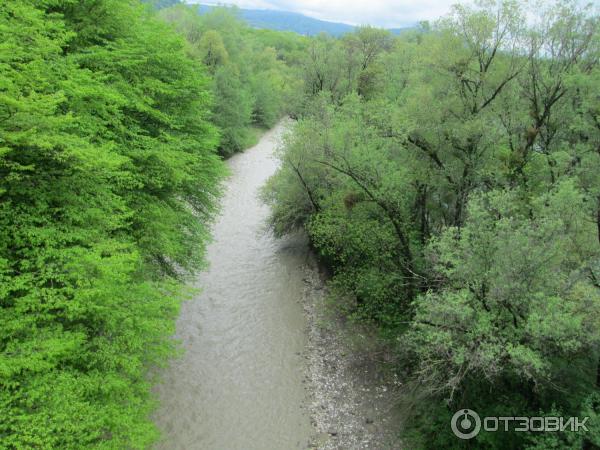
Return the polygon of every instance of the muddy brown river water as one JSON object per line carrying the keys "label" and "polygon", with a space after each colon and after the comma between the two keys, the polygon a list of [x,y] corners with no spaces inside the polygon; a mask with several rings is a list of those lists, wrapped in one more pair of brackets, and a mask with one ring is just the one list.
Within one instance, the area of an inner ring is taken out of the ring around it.
{"label": "muddy brown river water", "polygon": [[295,237],[276,239],[264,229],[269,210],[257,197],[258,190],[275,171],[278,163],[273,155],[286,126],[285,120],[262,137],[258,145],[227,160],[231,173],[223,200],[221,214],[213,229],[214,242],[208,248],[209,269],[198,277],[197,284],[203,290],[199,296],[183,305],[177,327],[177,336],[182,342],[185,352],[184,356],[173,361],[164,374],[163,381],[156,389],[161,405],[154,419],[165,436],[157,448],[167,450],[285,450],[306,448],[311,432],[310,419],[303,406],[306,396],[302,381],[306,363],[301,354],[306,344],[306,322],[301,303],[303,288],[303,267],[309,254],[305,240]]}

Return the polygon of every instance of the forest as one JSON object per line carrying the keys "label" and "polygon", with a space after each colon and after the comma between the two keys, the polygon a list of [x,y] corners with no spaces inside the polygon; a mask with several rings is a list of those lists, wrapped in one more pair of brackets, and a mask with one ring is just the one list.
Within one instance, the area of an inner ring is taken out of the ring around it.
{"label": "forest", "polygon": [[[401,402],[407,415],[398,430],[407,449],[600,449],[600,25],[597,10],[574,0],[545,1],[533,8],[523,2],[504,0],[455,5],[449,15],[398,36],[368,25],[341,36],[302,36],[294,33],[252,28],[240,20],[235,9],[220,7],[200,15],[195,7],[172,1],[102,0],[5,0],[0,3],[0,449],[150,449],[160,434],[151,417],[157,402],[151,390],[160,368],[181,350],[172,337],[181,302],[195,294],[188,281],[207,265],[205,255],[227,171],[224,159],[255,144],[262,133],[287,115],[295,121],[277,154],[281,166],[262,191],[262,199],[271,207],[270,226],[278,237],[303,229],[320,261],[332,273],[327,285],[332,307],[357,326],[370,326],[394,352],[394,369],[405,382]],[[456,439],[448,425],[455,412],[466,407],[485,415],[589,417],[587,433],[482,433],[469,442]]]}
{"label": "forest", "polygon": [[322,36],[310,41],[303,73],[305,96],[301,117],[281,153],[282,167],[263,194],[273,207],[272,225],[280,235],[298,227],[305,228],[320,257],[334,270],[330,284],[339,307],[356,320],[374,323],[396,348],[398,369],[407,381],[405,401],[413,416],[406,420],[406,438],[410,448],[482,448],[509,449],[596,448],[600,445],[600,430],[593,425],[588,433],[486,433],[467,443],[456,440],[447,424],[456,410],[467,407],[488,416],[587,416],[594,425],[600,404],[599,328],[600,286],[600,88],[598,15],[574,2],[547,3],[532,12],[514,1],[455,7],[449,16],[399,39],[377,29],[364,28],[339,40]]}
{"label": "forest", "polygon": [[[151,368],[163,364],[176,349],[171,337],[180,301],[190,295],[183,281],[204,265],[204,251],[226,171],[220,157],[250,145],[258,127],[270,126],[282,113],[288,69],[266,42],[274,38],[268,33],[252,33],[237,24],[233,16],[220,11],[192,25],[185,38],[140,2],[113,0],[67,1],[10,1],[0,4],[0,274],[0,447],[10,449],[148,448],[158,434],[148,415],[155,403],[150,394]],[[228,33],[227,49],[218,30],[232,24],[240,34]],[[179,16],[181,27],[196,16]]]}

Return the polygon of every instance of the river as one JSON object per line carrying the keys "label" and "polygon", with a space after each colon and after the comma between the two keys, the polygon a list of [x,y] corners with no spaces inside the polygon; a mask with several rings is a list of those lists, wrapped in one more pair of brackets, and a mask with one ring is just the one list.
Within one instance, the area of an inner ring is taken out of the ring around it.
{"label": "river", "polygon": [[275,171],[278,163],[272,155],[286,127],[285,121],[265,134],[257,145],[227,160],[231,173],[222,202],[222,211],[213,228],[214,240],[208,248],[209,269],[198,276],[197,285],[203,290],[196,298],[183,304],[175,335],[181,341],[186,354],[174,360],[164,374],[162,383],[156,388],[160,404],[155,420],[164,436],[157,448],[167,450],[283,450],[305,448],[312,432],[308,414],[303,407],[306,397],[302,381],[306,364],[302,354],[306,344],[306,322],[301,303],[303,291],[303,268],[309,253],[306,242],[298,237],[276,239],[264,229],[269,210],[257,197],[258,190]]}

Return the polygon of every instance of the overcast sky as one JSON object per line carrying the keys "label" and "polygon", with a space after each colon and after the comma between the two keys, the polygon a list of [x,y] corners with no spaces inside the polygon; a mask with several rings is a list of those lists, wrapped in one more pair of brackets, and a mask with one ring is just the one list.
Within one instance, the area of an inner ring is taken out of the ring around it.
{"label": "overcast sky", "polygon": [[187,2],[211,4],[219,3],[234,4],[242,8],[261,9],[272,9],[296,12],[319,19],[358,25],[367,24],[385,27],[392,27],[409,25],[422,20],[433,20],[447,13],[456,0],[222,0],[189,0]]}

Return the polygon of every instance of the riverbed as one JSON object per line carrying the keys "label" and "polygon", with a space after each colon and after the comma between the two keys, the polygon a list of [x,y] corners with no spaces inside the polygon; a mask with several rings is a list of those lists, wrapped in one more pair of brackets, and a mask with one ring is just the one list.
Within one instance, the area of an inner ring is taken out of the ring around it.
{"label": "riverbed", "polygon": [[273,154],[289,121],[284,121],[264,135],[256,146],[234,156],[227,161],[231,173],[227,183],[220,216],[213,227],[213,241],[206,252],[210,267],[197,278],[197,286],[202,290],[198,297],[183,304],[175,335],[182,343],[184,355],[171,363],[157,389],[160,406],[155,419],[164,436],[158,448],[166,450],[245,450],[304,449],[312,433],[309,416],[305,408],[306,392],[303,383],[305,360],[302,353],[307,345],[306,320],[302,306],[304,266],[309,255],[307,241],[299,236],[276,240],[264,227],[270,210],[257,197],[259,189],[275,171],[278,163]]}

